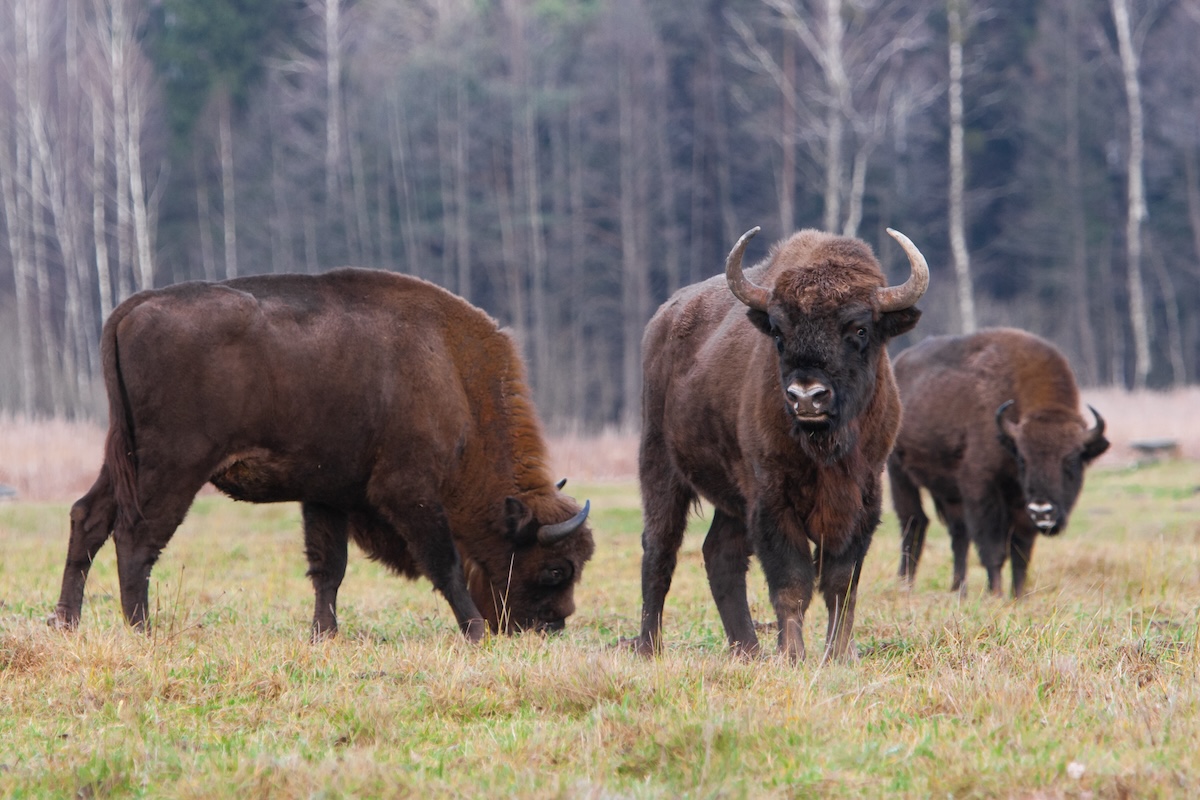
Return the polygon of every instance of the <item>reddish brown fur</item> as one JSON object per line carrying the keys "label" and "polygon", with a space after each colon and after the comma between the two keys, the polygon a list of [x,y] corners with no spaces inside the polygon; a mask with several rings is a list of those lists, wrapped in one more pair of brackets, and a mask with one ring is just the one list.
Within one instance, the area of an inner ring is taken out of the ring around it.
{"label": "reddish brown fur", "polygon": [[[864,242],[804,230],[772,248],[764,265],[746,271],[746,278],[773,291],[767,313],[747,310],[731,293],[722,275],[680,290],[662,306],[648,324],[643,342],[644,369],[643,426],[639,468],[645,514],[642,633],[634,644],[644,654],[659,647],[662,610],[690,505],[700,496],[715,505],[715,516],[703,550],[711,586],[732,647],[741,653],[759,649],[745,598],[745,575],[751,550],[764,566],[779,621],[781,650],[793,658],[804,657],[800,623],[817,581],[830,611],[826,653],[842,657],[854,653],[850,637],[858,574],[880,512],[879,476],[899,424],[900,406],[884,344],[888,338],[912,327],[920,313],[913,309],[881,313],[875,293],[886,282],[877,262]],[[839,391],[839,413],[827,431],[806,429],[790,416],[783,385],[793,370],[817,370]],[[862,350],[853,338],[860,327],[870,333]],[[779,331],[784,350],[781,356],[768,329]]]}
{"label": "reddish brown fur", "polygon": [[112,530],[117,545],[123,604],[130,623],[144,622],[148,572],[206,479],[236,498],[254,502],[301,501],[304,511],[306,548],[316,593],[315,634],[336,630],[335,606],[349,538],[402,575],[427,575],[448,600],[465,632],[478,639],[484,619],[492,630],[558,626],[574,609],[572,589],[594,547],[587,525],[552,546],[536,541],[540,526],[575,518],[580,508],[557,490],[548,472],[546,449],[514,343],[485,313],[432,284],[408,276],[347,268],[318,276],[265,276],[212,284],[186,284],[136,295],[115,310],[104,330],[102,352],[110,401],[110,428],[104,467],[91,491],[73,507],[71,539],[56,622],[72,627],[78,620],[88,566]]}
{"label": "reddish brown fur", "polygon": [[[919,489],[926,488],[950,531],[955,560],[953,589],[964,591],[968,542],[974,541],[987,570],[991,591],[1001,592],[1000,570],[1011,553],[1013,566],[1013,595],[1021,595],[1038,528],[1028,505],[1053,507],[1040,517],[1049,535],[1063,531],[1082,484],[1084,467],[1108,447],[1100,429],[1090,431],[1079,411],[1079,394],[1068,362],[1052,344],[1025,331],[995,328],[965,337],[933,337],[902,353],[896,360],[896,372],[905,408],[904,423],[888,465],[893,499],[903,528],[901,577],[911,581],[919,560],[928,521],[921,506]],[[1004,416],[1005,437],[997,428],[997,410],[1007,401],[1014,401]],[[1020,466],[1013,454],[1021,453]]]}

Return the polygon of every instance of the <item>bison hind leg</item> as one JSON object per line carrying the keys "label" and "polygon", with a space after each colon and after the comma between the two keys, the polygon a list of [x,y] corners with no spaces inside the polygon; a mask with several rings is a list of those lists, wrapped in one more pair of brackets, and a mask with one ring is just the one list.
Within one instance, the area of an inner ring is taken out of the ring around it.
{"label": "bison hind leg", "polygon": [[640,474],[643,502],[644,527],[642,537],[643,554],[641,570],[642,600],[641,629],[638,638],[626,642],[639,655],[650,656],[660,651],[663,609],[677,563],[677,555],[683,539],[690,507],[696,500],[696,494],[673,471],[664,457],[647,464],[643,454]]}
{"label": "bison hind leg", "polygon": [[899,463],[893,458],[888,461],[888,473],[893,506],[897,515],[901,531],[901,551],[898,575],[902,582],[911,586],[923,551],[925,536],[929,521],[922,506],[919,487],[911,480]]}
{"label": "bison hind leg", "polygon": [[108,466],[104,465],[90,490],[73,505],[70,512],[70,533],[60,595],[54,614],[46,621],[58,629],[75,629],[79,623],[86,581],[95,556],[110,536],[115,522],[117,508]]}
{"label": "bison hind leg", "polygon": [[118,574],[123,612],[129,625],[145,631],[148,627],[149,599],[148,593],[150,574],[161,553],[183,520],[196,494],[207,480],[202,474],[191,480],[177,480],[167,485],[139,482],[139,495],[143,500],[140,517],[135,511],[133,520],[125,520],[126,514],[119,514],[113,534],[117,555]]}

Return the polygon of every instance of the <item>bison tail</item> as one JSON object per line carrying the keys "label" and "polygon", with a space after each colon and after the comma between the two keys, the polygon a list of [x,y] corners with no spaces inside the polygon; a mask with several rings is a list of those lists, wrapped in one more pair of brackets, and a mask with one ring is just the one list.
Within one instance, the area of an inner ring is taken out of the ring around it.
{"label": "bison tail", "polygon": [[101,338],[101,359],[109,407],[109,426],[105,444],[104,457],[112,480],[118,512],[117,524],[127,527],[142,517],[137,490],[137,461],[131,409],[121,370],[117,333],[119,324],[133,306],[128,302],[114,310],[104,327]]}

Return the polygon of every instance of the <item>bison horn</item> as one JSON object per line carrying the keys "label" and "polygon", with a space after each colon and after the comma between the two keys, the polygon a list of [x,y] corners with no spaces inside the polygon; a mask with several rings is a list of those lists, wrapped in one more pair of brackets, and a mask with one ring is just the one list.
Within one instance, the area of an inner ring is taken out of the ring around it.
{"label": "bison horn", "polygon": [[756,226],[742,235],[729,254],[726,261],[725,272],[729,288],[736,298],[750,308],[760,311],[766,311],[770,294],[769,290],[757,285],[744,276],[742,268],[742,259],[745,248],[749,240],[755,236],[762,228]]}
{"label": "bison horn", "polygon": [[587,519],[590,509],[590,500],[585,502],[583,509],[572,518],[563,522],[540,527],[537,535],[539,543],[545,545],[552,545],[563,540],[579,529]]}
{"label": "bison horn", "polygon": [[997,409],[995,413],[995,421],[1002,443],[1008,444],[1012,442],[1013,436],[1013,431],[1009,429],[1010,423],[1006,418],[1006,414],[1014,404],[1014,400],[1010,399],[1001,404]]}
{"label": "bison horn", "polygon": [[888,228],[887,232],[898,242],[908,257],[911,267],[911,274],[907,281],[900,285],[877,289],[877,295],[880,310],[884,312],[896,311],[912,307],[927,290],[929,282],[929,271],[926,259],[908,237],[896,230]]}
{"label": "bison horn", "polygon": [[1007,433],[1005,429],[1005,417],[1006,413],[1015,401],[1010,399],[1001,404],[997,409],[995,413],[995,419],[997,426],[1002,433]]}
{"label": "bison horn", "polygon": [[1096,442],[1103,438],[1106,425],[1105,421],[1099,412],[1089,404],[1088,407],[1095,418],[1096,424],[1089,432],[1088,442]]}

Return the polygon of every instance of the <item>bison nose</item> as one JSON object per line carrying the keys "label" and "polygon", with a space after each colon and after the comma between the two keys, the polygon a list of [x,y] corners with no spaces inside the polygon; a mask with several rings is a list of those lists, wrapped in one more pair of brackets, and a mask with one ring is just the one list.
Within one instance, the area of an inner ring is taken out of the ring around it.
{"label": "bison nose", "polygon": [[832,389],[825,384],[818,382],[807,383],[793,382],[786,388],[786,395],[794,413],[799,417],[812,416],[820,416],[828,413],[832,405],[834,397]]}
{"label": "bison nose", "polygon": [[1049,531],[1055,528],[1058,522],[1058,518],[1056,506],[1052,503],[1046,502],[1030,502],[1027,506],[1027,511],[1032,521],[1039,530],[1045,531]]}

